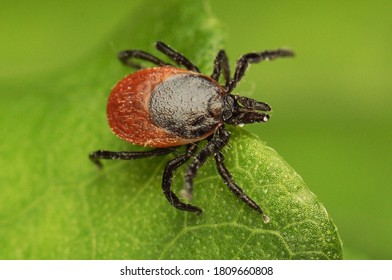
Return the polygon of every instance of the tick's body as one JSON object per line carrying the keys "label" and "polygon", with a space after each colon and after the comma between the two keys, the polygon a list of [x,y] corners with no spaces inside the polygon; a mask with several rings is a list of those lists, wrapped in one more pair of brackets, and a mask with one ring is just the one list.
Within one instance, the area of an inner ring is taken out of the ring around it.
{"label": "tick's body", "polygon": [[[122,79],[113,89],[110,95],[107,107],[107,114],[110,127],[117,136],[131,143],[156,149],[142,152],[115,152],[99,150],[90,154],[90,159],[100,167],[100,159],[117,159],[128,160],[169,154],[181,146],[186,145],[185,152],[169,161],[165,167],[162,183],[163,192],[169,202],[177,209],[199,213],[203,212],[200,208],[183,202],[171,190],[174,171],[188,160],[192,159],[185,173],[184,197],[191,199],[193,187],[193,180],[198,170],[209,157],[214,157],[218,172],[229,189],[249,206],[261,214],[265,223],[269,220],[257,203],[244,193],[242,189],[234,182],[231,175],[224,165],[223,147],[228,143],[230,135],[225,128],[225,124],[238,125],[257,122],[266,122],[269,118],[267,112],[272,109],[265,103],[241,96],[230,94],[244,75],[249,64],[271,59],[294,55],[290,50],[280,50],[250,53],[243,55],[237,62],[234,75],[231,79],[227,55],[222,49],[215,58],[213,74],[209,77],[200,73],[199,69],[185,57],[160,41],[156,46],[158,50],[165,54],[178,64],[186,67],[187,70],[173,66],[148,53],[138,50],[127,50],[119,53],[119,59],[126,65],[138,68],[142,68],[140,64],[133,63],[135,58],[150,62],[159,66],[140,70]],[[226,81],[223,86],[218,83],[221,71]],[[207,140],[207,144],[198,151],[198,143],[203,140]]]}
{"label": "tick's body", "polygon": [[222,114],[225,90],[215,81],[210,78],[199,73],[169,66],[142,69],[124,78],[114,87],[108,101],[107,112],[110,127],[116,135],[127,141],[138,145],[158,148],[178,146],[200,141],[213,133],[219,125],[223,123]]}

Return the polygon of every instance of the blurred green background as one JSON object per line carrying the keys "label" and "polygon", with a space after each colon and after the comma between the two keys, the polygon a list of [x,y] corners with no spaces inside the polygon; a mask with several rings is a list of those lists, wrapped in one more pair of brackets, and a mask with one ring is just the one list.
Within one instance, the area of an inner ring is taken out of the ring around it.
{"label": "blurred green background", "polygon": [[[249,126],[245,128],[257,134],[271,146],[278,151],[303,178],[309,187],[323,202],[338,228],[342,239],[346,259],[392,259],[392,202],[392,147],[392,109],[392,63],[390,51],[392,44],[392,1],[239,1],[215,0],[210,3],[211,11],[219,20],[225,33],[226,50],[232,62],[245,52],[283,47],[289,47],[296,51],[297,57],[290,61],[267,63],[252,68],[237,89],[241,94],[259,98],[273,106],[274,114],[270,122],[262,126]],[[110,45],[110,34],[142,1],[42,1],[2,2],[0,13],[0,80],[17,83],[22,80],[34,80],[70,67],[85,57],[99,46]]]}

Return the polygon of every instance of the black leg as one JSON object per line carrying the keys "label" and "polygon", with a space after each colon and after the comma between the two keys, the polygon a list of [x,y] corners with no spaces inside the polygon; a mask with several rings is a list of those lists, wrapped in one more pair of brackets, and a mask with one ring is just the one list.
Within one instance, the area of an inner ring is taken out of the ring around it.
{"label": "black leg", "polygon": [[158,41],[156,44],[156,48],[163,53],[173,60],[175,62],[180,65],[182,65],[191,71],[198,72],[200,73],[200,70],[182,54],[174,50],[162,42]]}
{"label": "black leg", "polygon": [[163,176],[162,185],[163,192],[167,199],[170,203],[172,205],[177,209],[187,211],[201,213],[202,211],[201,209],[195,206],[181,202],[171,189],[172,185],[172,181],[173,175],[175,170],[182,165],[196,152],[197,148],[197,144],[189,144],[187,146],[185,154],[179,156],[175,158],[168,162],[165,168]]}
{"label": "black leg", "polygon": [[230,70],[228,58],[224,50],[220,50],[222,51],[219,51],[215,59],[214,64],[213,75],[212,73],[211,78],[219,82],[219,78],[222,70],[223,70],[224,80],[225,78],[226,85],[227,87],[230,80]]}
{"label": "black leg", "polygon": [[214,143],[210,140],[205,147],[197,154],[191,163],[188,167],[185,174],[185,183],[184,188],[182,194],[187,200],[192,200],[193,186],[193,181],[197,174],[198,169],[201,167],[212,154],[214,149],[216,149]]}
{"label": "black leg", "polygon": [[261,214],[264,222],[267,223],[269,222],[269,216],[265,215],[263,211],[258,204],[247,195],[244,192],[234,181],[231,175],[227,169],[224,164],[224,157],[221,151],[218,152],[214,154],[214,155],[216,166],[220,175],[224,182],[233,193],[243,201],[247,205]]}
{"label": "black leg", "polygon": [[226,145],[229,139],[229,135],[222,125],[214,134],[213,136],[208,138],[208,142],[206,146],[202,149],[200,151],[195,157],[191,163],[188,167],[185,174],[185,184],[183,194],[188,200],[192,199],[193,185],[193,181],[196,175],[199,168],[202,167],[208,158],[221,149]]}
{"label": "black leg", "polygon": [[270,218],[266,215],[264,213],[258,204],[247,195],[244,192],[234,181],[231,175],[227,169],[224,164],[224,157],[221,151],[224,146],[228,143],[230,135],[226,129],[222,125],[216,132],[213,137],[209,139],[209,141],[205,147],[197,154],[191,164],[189,165],[185,175],[185,196],[190,199],[192,197],[193,185],[193,180],[196,175],[198,170],[206,161],[210,156],[214,156],[215,161],[218,172],[226,185],[227,185],[229,189],[247,205],[261,214],[264,222],[268,223]]}
{"label": "black leg", "polygon": [[171,65],[150,54],[146,52],[139,50],[125,50],[118,53],[118,57],[121,62],[125,65],[136,68],[143,68],[143,66],[139,64],[132,61],[132,58],[135,58],[143,60],[150,62],[159,66],[167,65]]}
{"label": "black leg", "polygon": [[279,50],[250,53],[244,55],[237,61],[235,73],[233,79],[229,83],[226,89],[229,94],[232,90],[236,87],[237,83],[241,80],[245,73],[247,68],[248,68],[249,64],[254,63],[258,63],[264,60],[271,60],[275,59],[279,57],[289,57],[295,55],[291,50],[277,49]]}
{"label": "black leg", "polygon": [[101,159],[116,160],[128,160],[137,159],[155,156],[165,155],[170,153],[174,151],[175,148],[162,148],[158,149],[154,149],[154,150],[134,152],[130,151],[123,151],[117,152],[100,150],[90,153],[89,157],[91,161],[101,168],[102,166]]}

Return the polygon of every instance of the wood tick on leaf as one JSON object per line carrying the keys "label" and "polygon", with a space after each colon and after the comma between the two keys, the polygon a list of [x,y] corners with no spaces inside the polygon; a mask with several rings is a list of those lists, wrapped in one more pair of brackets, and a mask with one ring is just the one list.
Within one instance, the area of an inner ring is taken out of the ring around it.
{"label": "wood tick on leaf", "polygon": [[[234,77],[230,76],[230,69],[226,53],[222,49],[216,56],[212,75],[208,76],[201,74],[198,68],[180,53],[161,42],[156,42],[156,48],[185,69],[174,66],[150,54],[140,50],[126,50],[119,53],[118,57],[124,65],[141,69],[123,79],[112,89],[107,106],[107,115],[110,127],[117,136],[131,143],[143,146],[156,148],[151,150],[138,152],[126,151],[115,152],[99,150],[90,154],[90,159],[101,168],[100,159],[123,160],[129,160],[164,155],[171,153],[181,146],[186,145],[185,152],[169,161],[164,170],[162,182],[163,193],[169,202],[177,209],[191,212],[202,213],[201,208],[182,202],[172,190],[172,180],[174,171],[189,160],[191,160],[185,172],[184,196],[190,200],[192,196],[193,182],[198,170],[210,156],[214,158],[219,175],[231,191],[250,207],[260,213],[266,223],[270,220],[257,203],[248,196],[235,182],[224,164],[223,148],[229,141],[230,136],[224,124],[239,125],[251,123],[268,121],[269,117],[268,113],[271,109],[268,104],[246,97],[230,94],[244,75],[249,64],[281,57],[293,56],[293,51],[281,49],[271,51],[255,52],[242,55],[237,62]],[[141,65],[135,62],[135,58],[157,65],[157,67],[142,69]],[[203,140],[207,140],[206,145],[198,151],[198,144]],[[222,71],[225,81],[224,85],[219,84],[219,78]]]}

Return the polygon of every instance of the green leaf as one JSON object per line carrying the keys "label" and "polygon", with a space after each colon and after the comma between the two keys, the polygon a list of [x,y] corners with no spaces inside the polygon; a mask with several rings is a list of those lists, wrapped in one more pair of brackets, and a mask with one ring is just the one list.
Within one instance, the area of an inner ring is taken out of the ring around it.
{"label": "green leaf", "polygon": [[[108,39],[104,45],[79,64],[64,72],[35,81],[2,82],[3,101],[0,113],[0,125],[7,136],[0,146],[2,171],[0,177],[3,186],[0,198],[0,259],[309,259],[342,259],[341,243],[336,228],[323,207],[306,187],[302,180],[275,151],[268,147],[259,139],[241,129],[231,129],[232,139],[224,151],[227,166],[237,183],[264,209],[271,219],[270,224],[264,224],[259,214],[245,205],[227,189],[217,174],[212,160],[208,161],[196,177],[193,203],[204,210],[203,214],[184,213],[170,206],[160,190],[161,177],[165,163],[176,155],[131,161],[104,162],[104,170],[98,170],[87,158],[88,153],[97,149],[118,150],[138,150],[142,149],[117,139],[108,128],[105,113],[105,105],[110,88],[124,75],[131,72],[116,61],[116,52],[123,49],[138,48],[158,54],[153,48],[154,41],[162,40],[184,53],[207,73],[211,72],[213,58],[219,49],[223,47],[221,32],[216,20],[212,17],[205,2],[199,1],[172,1],[146,3],[125,22],[120,30]],[[184,169],[179,169],[174,180],[174,192],[180,193],[183,181],[182,176]]]}

